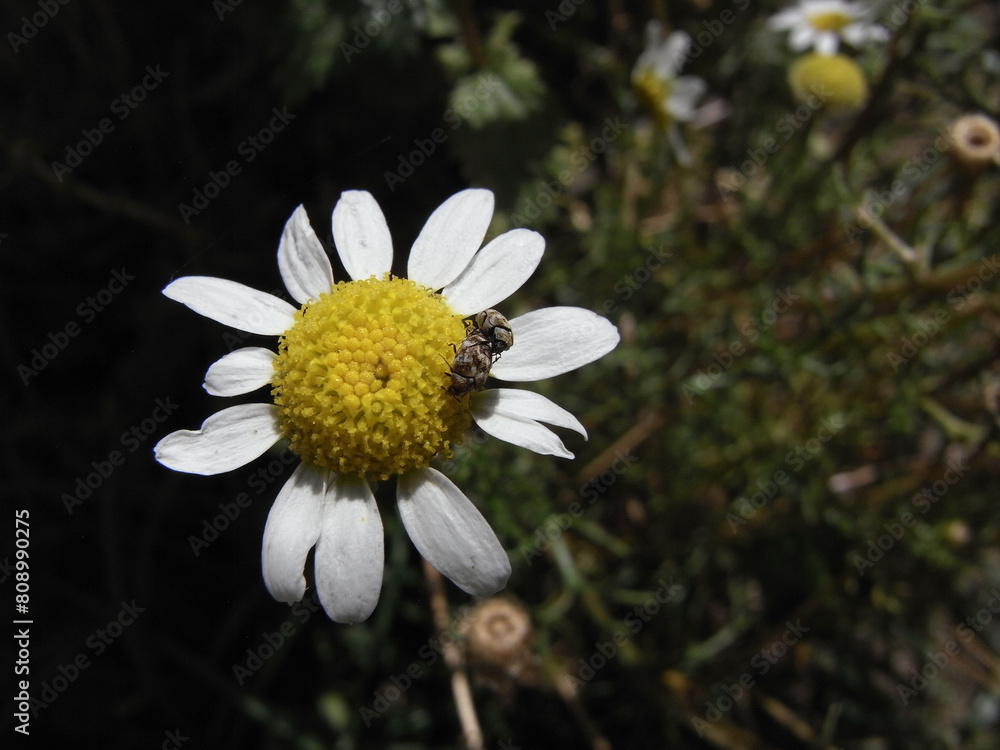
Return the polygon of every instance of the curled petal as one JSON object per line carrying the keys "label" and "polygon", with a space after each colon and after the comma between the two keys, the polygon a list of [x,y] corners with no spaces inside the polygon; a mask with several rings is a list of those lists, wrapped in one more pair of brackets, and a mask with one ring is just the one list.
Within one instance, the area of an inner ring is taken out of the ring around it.
{"label": "curled petal", "polygon": [[272,404],[242,404],[224,409],[206,419],[198,431],[182,430],[174,432],[161,439],[154,448],[154,455],[161,464],[173,470],[202,475],[213,475],[230,471],[245,465],[261,455],[282,437],[277,418],[277,407]]}
{"label": "curled petal", "polygon": [[324,498],[329,472],[301,462],[278,494],[268,514],[263,536],[262,553],[262,569],[265,586],[272,597],[279,601],[290,603],[300,601],[305,593],[306,581],[303,572],[308,553],[316,543],[320,534]]}

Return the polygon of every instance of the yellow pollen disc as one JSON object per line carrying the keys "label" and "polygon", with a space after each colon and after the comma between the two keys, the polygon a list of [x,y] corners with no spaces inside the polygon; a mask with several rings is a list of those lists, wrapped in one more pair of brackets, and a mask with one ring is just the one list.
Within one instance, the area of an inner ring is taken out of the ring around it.
{"label": "yellow pollen disc", "polygon": [[867,100],[868,88],[863,72],[852,59],[842,54],[837,54],[828,56],[817,53],[809,53],[798,58],[789,69],[788,77],[791,88],[797,98],[813,107],[817,101],[830,110],[851,110],[859,107]]}
{"label": "yellow pollen disc", "polygon": [[382,480],[415,468],[426,467],[435,456],[451,457],[451,443],[459,442],[469,423],[468,398],[457,399],[445,392],[455,346],[463,340],[466,331],[461,318],[450,310],[443,297],[410,280],[389,277],[337,283],[330,292],[303,306],[295,315],[295,324],[281,336],[272,379],[274,402],[279,408],[281,430],[290,439],[292,450],[303,459],[336,472]]}
{"label": "yellow pollen disc", "polygon": [[666,83],[656,76],[652,69],[643,69],[636,73],[632,79],[633,88],[640,103],[654,118],[658,125],[666,125],[670,119],[670,115],[666,108],[666,102],[671,90]]}
{"label": "yellow pollen disc", "polygon": [[819,31],[838,31],[852,23],[852,19],[844,13],[836,12],[827,12],[825,13],[816,13],[807,16],[809,24],[815,29]]}

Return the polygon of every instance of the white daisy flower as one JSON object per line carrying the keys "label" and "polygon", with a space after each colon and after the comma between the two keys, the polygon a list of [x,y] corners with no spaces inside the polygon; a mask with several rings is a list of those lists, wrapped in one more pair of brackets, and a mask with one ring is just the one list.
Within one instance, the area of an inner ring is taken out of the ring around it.
{"label": "white daisy flower", "polygon": [[689,35],[681,31],[674,32],[664,39],[661,25],[656,21],[650,21],[646,28],[646,46],[637,60],[632,73],[632,84],[641,102],[661,125],[676,121],[687,122],[693,118],[698,100],[704,95],[707,87],[704,81],[696,76],[677,76],[685,61],[692,42]]}
{"label": "white daisy flower", "polygon": [[790,31],[789,46],[797,52],[813,48],[822,55],[832,55],[838,52],[840,40],[858,48],[871,41],[885,41],[889,36],[887,28],[872,22],[877,10],[862,0],[852,2],[845,0],[800,0],[797,5],[784,10],[769,19],[768,25],[772,30]]}
{"label": "white daisy flower", "polygon": [[[236,282],[210,277],[181,277],[162,291],[202,315],[246,332],[279,336],[278,352],[252,346],[227,354],[209,368],[203,385],[211,395],[237,396],[270,384],[274,402],[233,405],[209,417],[197,431],[177,430],[155,446],[156,459],[173,470],[205,475],[227,472],[249,463],[284,438],[302,460],[278,494],[267,519],[261,548],[264,583],[274,599],[292,604],[305,596],[305,559],[315,546],[315,584],[322,607],[334,621],[357,622],[366,619],[378,603],[385,559],[382,521],[369,482],[397,476],[397,506],[411,541],[427,561],[467,593],[484,597],[503,589],[511,572],[509,558],[486,520],[455,484],[429,464],[437,457],[448,458],[472,420],[490,435],[543,454],[573,458],[549,424],[587,434],[577,418],[539,393],[502,387],[457,397],[445,392],[455,345],[466,337],[464,318],[502,302],[530,277],[544,252],[544,238],[528,229],[513,229],[480,248],[492,216],[494,199],[490,190],[469,189],[452,196],[433,212],[410,251],[406,279],[390,276],[393,248],[386,221],[375,199],[365,191],[345,191],[332,213],[333,240],[352,281],[334,283],[331,263],[300,205],[286,224],[278,247],[278,266],[286,288],[299,307]],[[493,365],[491,374],[506,381],[532,381],[565,373],[601,357],[618,345],[619,333],[609,321],[586,309],[554,306],[509,320],[515,343]]]}

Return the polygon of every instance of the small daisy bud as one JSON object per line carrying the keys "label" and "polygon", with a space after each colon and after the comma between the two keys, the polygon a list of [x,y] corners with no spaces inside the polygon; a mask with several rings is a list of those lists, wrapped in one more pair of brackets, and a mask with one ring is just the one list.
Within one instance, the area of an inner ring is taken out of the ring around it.
{"label": "small daisy bud", "polygon": [[867,98],[868,88],[862,71],[851,59],[841,54],[829,55],[810,53],[801,57],[792,64],[788,74],[789,83],[796,98],[815,107],[817,102],[831,110],[847,110],[859,108]]}
{"label": "small daisy bud", "polygon": [[995,121],[988,117],[978,114],[960,116],[949,127],[949,135],[953,142],[952,157],[963,167],[971,171],[980,171],[991,163],[1000,164],[1000,129]]}
{"label": "small daisy bud", "polygon": [[530,668],[532,662],[531,647],[532,628],[529,615],[522,607],[505,598],[492,598],[481,602],[471,609],[463,620],[461,630],[464,635],[467,659],[471,665],[481,670],[484,675],[495,678],[516,678]]}

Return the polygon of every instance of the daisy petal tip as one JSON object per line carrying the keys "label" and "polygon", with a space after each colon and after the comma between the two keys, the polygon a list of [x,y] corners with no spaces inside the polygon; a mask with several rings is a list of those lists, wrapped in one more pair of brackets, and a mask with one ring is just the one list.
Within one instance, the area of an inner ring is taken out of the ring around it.
{"label": "daisy petal tip", "polygon": [[481,575],[476,581],[466,587],[466,591],[474,596],[485,597],[494,595],[505,589],[512,571],[509,560],[505,558],[501,564],[490,570],[476,570]]}
{"label": "daisy petal tip", "polygon": [[173,280],[164,287],[160,292],[169,299],[177,301],[177,288],[179,284],[185,277],[180,277]]}
{"label": "daisy petal tip", "polygon": [[305,594],[306,586],[306,582],[304,576],[300,576],[298,580],[294,582],[284,582],[284,585],[279,586],[265,578],[265,586],[272,598],[279,602],[292,605],[302,600]]}
{"label": "daisy petal tip", "polygon": [[330,619],[341,624],[357,624],[365,621],[370,617],[374,610],[375,606],[365,603],[350,603],[336,602],[329,605],[323,604],[324,610]]}

